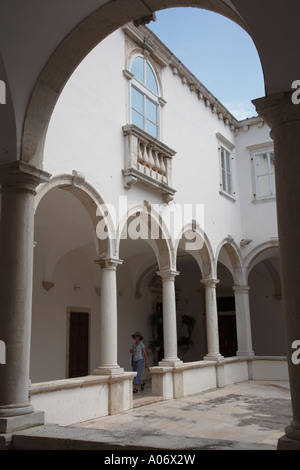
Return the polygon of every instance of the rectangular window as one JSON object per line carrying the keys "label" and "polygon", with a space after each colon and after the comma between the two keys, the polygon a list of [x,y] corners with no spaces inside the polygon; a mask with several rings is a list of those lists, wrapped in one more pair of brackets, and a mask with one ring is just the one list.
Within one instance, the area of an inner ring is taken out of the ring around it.
{"label": "rectangular window", "polygon": [[253,154],[254,173],[255,179],[255,195],[257,199],[262,199],[266,198],[275,197],[276,193],[275,186],[275,176],[274,155],[274,151],[265,151]]}
{"label": "rectangular window", "polygon": [[221,176],[221,185],[222,191],[232,196],[234,193],[233,194],[232,174],[231,153],[226,149],[222,146],[220,146],[220,154]]}

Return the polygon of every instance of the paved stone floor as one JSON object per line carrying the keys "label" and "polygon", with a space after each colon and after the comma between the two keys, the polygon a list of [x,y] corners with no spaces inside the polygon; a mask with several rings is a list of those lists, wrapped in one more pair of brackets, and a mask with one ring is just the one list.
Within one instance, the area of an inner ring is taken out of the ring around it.
{"label": "paved stone floor", "polygon": [[285,427],[290,421],[292,417],[288,382],[265,382],[249,381],[175,400],[159,401],[151,403],[150,390],[142,397],[141,391],[134,396],[134,409],[122,414],[95,419],[68,427],[52,426],[42,426],[14,434],[15,443],[19,448],[48,449],[103,449],[119,449],[128,450],[132,449],[213,450],[276,450],[278,438],[284,434]]}
{"label": "paved stone floor", "polygon": [[[166,448],[183,448],[199,446],[199,440],[209,448],[255,448],[259,445],[276,449],[278,438],[284,434],[284,428],[290,422],[291,416],[290,395],[287,383],[251,382],[253,381],[233,385],[220,389],[180,399],[154,403],[142,407],[136,406],[132,411],[116,416],[111,416],[78,424],[76,427],[91,429],[99,429],[108,434],[112,439],[145,445],[149,445],[150,441],[155,445],[160,445],[163,441]],[[140,392],[135,397],[136,402],[142,394]],[[146,398],[140,398],[142,404]]]}

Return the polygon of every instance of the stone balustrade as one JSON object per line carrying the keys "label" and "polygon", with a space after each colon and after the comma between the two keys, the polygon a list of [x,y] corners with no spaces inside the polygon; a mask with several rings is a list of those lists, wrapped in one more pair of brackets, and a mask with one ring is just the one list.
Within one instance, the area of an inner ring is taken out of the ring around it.
{"label": "stone balustrade", "polygon": [[167,201],[172,199],[175,191],[172,187],[172,159],[175,154],[175,152],[161,142],[134,125],[125,125],[123,130],[125,141],[125,157],[123,174],[124,178],[124,185],[126,189],[130,189],[132,185],[138,182],[148,185],[160,192]]}

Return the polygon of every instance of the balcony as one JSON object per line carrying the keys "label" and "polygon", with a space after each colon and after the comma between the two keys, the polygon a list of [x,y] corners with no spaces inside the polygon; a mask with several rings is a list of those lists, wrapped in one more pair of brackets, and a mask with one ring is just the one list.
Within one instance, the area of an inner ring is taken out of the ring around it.
{"label": "balcony", "polygon": [[124,178],[124,188],[129,189],[138,182],[144,184],[161,193],[165,202],[170,202],[173,198],[176,191],[171,187],[172,183],[172,158],[177,153],[141,129],[134,125],[125,125],[123,130],[125,141],[125,147],[124,168],[122,171]]}

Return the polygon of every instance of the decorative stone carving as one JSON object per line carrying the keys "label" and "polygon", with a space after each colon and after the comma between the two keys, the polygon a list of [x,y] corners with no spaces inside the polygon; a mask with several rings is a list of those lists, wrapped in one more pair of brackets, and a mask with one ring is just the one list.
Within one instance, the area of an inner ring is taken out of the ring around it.
{"label": "decorative stone carving", "polygon": [[72,173],[74,176],[72,181],[72,185],[75,187],[80,188],[84,182],[85,180],[85,176],[84,174],[79,172],[75,170],[73,170]]}
{"label": "decorative stone carving", "polygon": [[50,291],[54,286],[54,282],[48,281],[43,281],[42,284],[43,288],[47,291]]}

